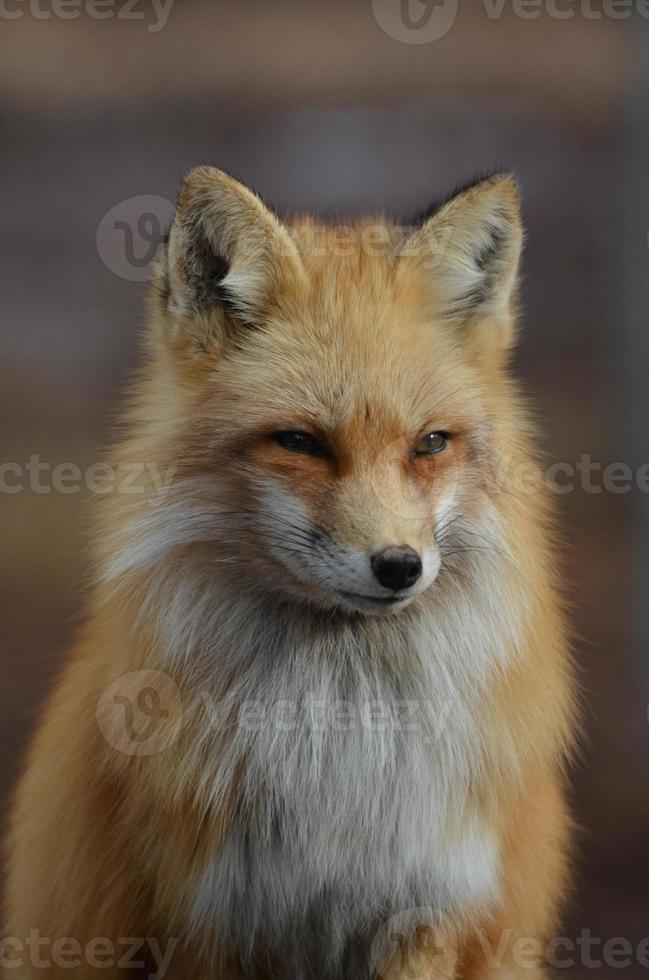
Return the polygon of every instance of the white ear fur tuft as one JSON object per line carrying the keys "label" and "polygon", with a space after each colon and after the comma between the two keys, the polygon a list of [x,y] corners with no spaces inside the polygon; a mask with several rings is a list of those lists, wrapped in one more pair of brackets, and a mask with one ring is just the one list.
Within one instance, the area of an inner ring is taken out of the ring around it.
{"label": "white ear fur tuft", "polygon": [[518,190],[513,179],[507,175],[498,175],[479,182],[459,192],[423,220],[423,224],[410,235],[403,248],[401,262],[417,262],[430,279],[432,301],[437,315],[451,322],[464,322],[491,317],[508,316],[511,311],[522,244],[522,231]]}
{"label": "white ear fur tuft", "polygon": [[188,175],[181,189],[168,243],[167,264],[169,311],[180,318],[208,312],[219,305],[245,321],[255,322],[262,313],[272,289],[284,276],[302,269],[296,247],[287,229],[254,193],[222,171],[201,166]]}

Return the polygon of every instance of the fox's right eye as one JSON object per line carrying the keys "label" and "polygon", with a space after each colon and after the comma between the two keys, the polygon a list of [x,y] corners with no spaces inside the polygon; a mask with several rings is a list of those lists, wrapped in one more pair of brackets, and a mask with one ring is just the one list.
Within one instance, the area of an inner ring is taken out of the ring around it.
{"label": "fox's right eye", "polygon": [[327,456],[327,451],[323,445],[313,436],[308,433],[301,431],[296,431],[286,430],[275,433],[272,438],[275,443],[285,449],[292,452],[316,456]]}

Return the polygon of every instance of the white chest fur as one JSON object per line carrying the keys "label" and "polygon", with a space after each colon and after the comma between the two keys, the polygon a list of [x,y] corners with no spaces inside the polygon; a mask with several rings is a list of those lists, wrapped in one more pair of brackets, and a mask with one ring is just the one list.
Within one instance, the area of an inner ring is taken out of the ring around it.
{"label": "white chest fur", "polygon": [[[240,807],[235,826],[209,867],[201,869],[189,886],[188,913],[193,933],[235,946],[244,961],[260,951],[298,949],[304,961],[292,960],[286,974],[295,980],[310,977],[309,963],[328,956],[331,978],[347,977],[340,964],[352,963],[354,947],[365,964],[368,945],[386,918],[417,906],[444,916],[497,896],[498,843],[471,800],[483,759],[484,738],[479,719],[480,678],[486,670],[478,652],[470,658],[470,648],[449,650],[442,634],[419,623],[392,629],[372,623],[360,633],[348,624],[283,629],[263,650],[238,649],[237,689],[228,688],[228,695],[242,710],[220,746],[213,775],[215,799],[237,772]],[[361,980],[358,965],[345,968]]]}

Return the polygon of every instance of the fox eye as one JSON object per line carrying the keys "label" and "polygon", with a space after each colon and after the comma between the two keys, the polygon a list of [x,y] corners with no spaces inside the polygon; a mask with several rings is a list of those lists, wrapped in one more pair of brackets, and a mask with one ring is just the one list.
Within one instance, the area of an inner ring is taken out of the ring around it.
{"label": "fox eye", "polygon": [[301,431],[296,431],[286,430],[275,433],[272,437],[275,443],[288,451],[298,453],[315,456],[323,456],[327,455],[326,449],[319,443],[317,439],[308,433]]}
{"label": "fox eye", "polygon": [[414,457],[434,455],[442,451],[447,447],[449,436],[448,432],[437,431],[428,434],[423,437],[417,442],[412,451]]}

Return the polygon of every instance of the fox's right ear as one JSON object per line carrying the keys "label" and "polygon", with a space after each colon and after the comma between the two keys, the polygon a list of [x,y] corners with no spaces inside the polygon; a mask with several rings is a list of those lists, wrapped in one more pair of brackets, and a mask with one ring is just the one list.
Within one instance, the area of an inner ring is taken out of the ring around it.
{"label": "fox's right ear", "polygon": [[302,268],[296,247],[287,229],[270,209],[251,191],[224,172],[213,168],[201,167],[190,172],[182,186],[162,263],[165,285],[163,296],[169,314],[180,328],[190,320],[193,333],[200,324],[206,326],[224,315],[248,325],[261,324],[273,293],[292,276],[301,277]]}

